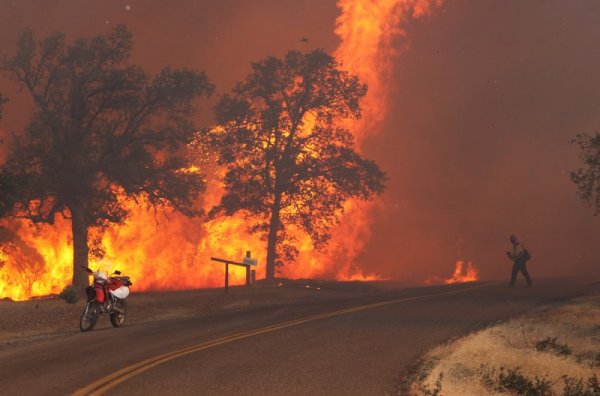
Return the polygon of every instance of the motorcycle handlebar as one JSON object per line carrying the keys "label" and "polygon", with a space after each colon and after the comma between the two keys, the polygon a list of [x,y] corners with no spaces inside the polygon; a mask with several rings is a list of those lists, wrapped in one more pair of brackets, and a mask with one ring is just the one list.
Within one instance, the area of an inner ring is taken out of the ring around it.
{"label": "motorcycle handlebar", "polygon": [[[133,284],[129,279],[129,277],[122,277],[127,279],[124,279],[124,282],[126,286],[130,286]],[[86,267],[82,265],[81,268],[87,271],[88,273],[93,274],[93,271],[87,267]],[[115,271],[115,273],[120,275],[120,271]]]}

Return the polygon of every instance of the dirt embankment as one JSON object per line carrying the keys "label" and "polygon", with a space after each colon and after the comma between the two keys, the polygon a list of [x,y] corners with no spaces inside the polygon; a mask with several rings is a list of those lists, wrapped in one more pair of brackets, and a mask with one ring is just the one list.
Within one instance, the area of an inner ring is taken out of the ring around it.
{"label": "dirt embankment", "polygon": [[426,357],[411,386],[410,395],[442,395],[447,396],[480,395],[531,395],[600,396],[600,292],[558,305],[547,306],[521,317],[488,328],[434,349]]}
{"label": "dirt embankment", "polygon": [[[387,285],[381,282],[340,282],[305,280],[281,280],[275,285],[266,285],[259,282],[250,288],[239,286],[229,288],[229,293],[225,294],[223,289],[208,289],[184,291],[156,292],[137,293],[134,287],[128,299],[127,323],[134,323],[206,315],[217,312],[248,309],[261,306],[292,304],[317,300],[349,298],[386,289]],[[85,303],[83,299],[74,304],[68,304],[54,295],[47,298],[18,302],[7,300],[0,300],[0,349],[45,338],[62,336],[79,331],[79,319]]]}

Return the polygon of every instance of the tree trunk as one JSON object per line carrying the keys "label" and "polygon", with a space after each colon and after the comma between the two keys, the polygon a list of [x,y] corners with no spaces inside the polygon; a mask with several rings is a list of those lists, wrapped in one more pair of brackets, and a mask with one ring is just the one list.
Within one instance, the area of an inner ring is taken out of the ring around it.
{"label": "tree trunk", "polygon": [[269,228],[267,252],[266,275],[266,279],[267,281],[275,279],[275,265],[277,241],[277,235],[280,224],[280,216],[281,194],[276,194],[275,197],[271,212],[271,216]]}
{"label": "tree trunk", "polygon": [[89,285],[88,273],[80,267],[88,268],[88,225],[86,217],[85,208],[79,204],[70,205],[72,227],[73,247],[73,277],[72,284],[82,290]]}

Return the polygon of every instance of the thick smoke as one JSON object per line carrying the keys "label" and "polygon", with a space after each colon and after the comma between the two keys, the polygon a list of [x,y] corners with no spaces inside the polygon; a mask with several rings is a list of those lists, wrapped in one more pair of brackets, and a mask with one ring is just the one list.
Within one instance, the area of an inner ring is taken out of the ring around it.
{"label": "thick smoke", "polygon": [[561,2],[449,1],[425,23],[414,23],[407,30],[411,48],[396,63],[392,105],[383,136],[371,139],[368,146],[391,176],[385,211],[380,211],[375,221],[376,232],[362,257],[364,264],[380,266],[389,276],[418,279],[432,273],[449,273],[455,259],[472,260],[481,270],[482,278],[507,277],[510,265],[504,254],[508,247],[508,235],[515,233],[534,254],[529,268],[533,276],[598,274],[600,270],[596,261],[600,252],[597,236],[599,221],[579,200],[568,174],[579,166],[576,148],[569,143],[575,134],[583,131],[592,132],[600,127],[600,53],[598,45],[600,27],[593,16],[600,12],[600,4],[587,1]]}
{"label": "thick smoke", "polygon": [[[452,0],[431,9],[431,16],[404,26],[407,35],[396,40],[397,47],[409,48],[393,60],[393,71],[389,86],[389,108],[380,132],[364,141],[363,154],[376,160],[389,174],[389,187],[375,211],[370,241],[357,261],[366,271],[404,280],[421,281],[433,275],[450,277],[457,259],[475,262],[482,278],[506,277],[510,267],[503,253],[508,249],[507,235],[515,232],[534,255],[529,268],[532,276],[599,273],[596,261],[600,250],[597,240],[598,220],[578,199],[568,173],[578,167],[576,148],[569,143],[576,133],[600,130],[600,28],[595,17],[600,11],[600,3],[589,1],[533,1],[521,2]],[[165,65],[194,67],[206,71],[215,83],[219,94],[227,91],[249,71],[249,63],[269,55],[281,55],[288,50],[322,48],[333,53],[339,42],[333,29],[338,12],[335,1],[191,1],[180,1],[171,6],[162,1],[71,1],[59,2],[0,2],[0,53],[12,53],[19,32],[30,27],[40,37],[59,29],[72,37],[105,33],[118,23],[126,23],[135,33],[134,61],[154,72]],[[8,80],[0,78],[0,91],[11,97],[0,126],[4,138],[26,124],[28,102]],[[211,124],[211,104],[207,102],[197,120],[200,125]]]}

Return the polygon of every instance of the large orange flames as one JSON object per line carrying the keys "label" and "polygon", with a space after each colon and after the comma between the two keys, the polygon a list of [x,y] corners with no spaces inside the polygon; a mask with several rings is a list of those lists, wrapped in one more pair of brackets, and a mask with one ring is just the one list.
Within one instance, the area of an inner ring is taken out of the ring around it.
{"label": "large orange flames", "polygon": [[[102,259],[90,258],[90,267],[110,270],[119,269],[133,278],[136,289],[182,289],[223,285],[223,264],[209,261],[211,256],[240,259],[247,249],[262,263],[257,269],[257,278],[264,277],[265,242],[246,232],[246,222],[239,216],[203,222],[166,210],[153,211],[142,203],[129,203],[132,214],[126,224],[110,228],[103,233],[90,236],[100,239],[105,253]],[[385,117],[387,106],[387,86],[394,57],[400,48],[393,39],[404,34],[400,27],[403,20],[421,17],[442,0],[338,0],[341,13],[336,22],[336,32],[341,42],[334,55],[350,73],[355,74],[368,85],[369,91],[362,104],[363,108],[362,118],[345,126],[355,133],[358,147]],[[4,221],[0,223],[5,229],[0,236],[0,297],[21,300],[34,296],[57,293],[71,281],[72,261],[72,244],[69,221],[59,218],[53,226],[33,225],[19,221]],[[278,275],[291,278],[325,278],[343,280],[361,280],[378,279],[377,275],[364,273],[355,261],[370,236],[372,204],[353,200],[346,203],[341,223],[334,231],[331,242],[325,251],[319,252],[314,249],[309,238],[298,232],[296,246],[300,252],[296,261],[278,270]],[[220,183],[210,183],[203,205],[208,209],[219,200],[222,190]],[[243,269],[232,268],[231,283],[242,283],[246,277]]]}

